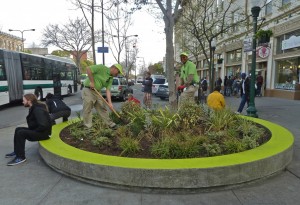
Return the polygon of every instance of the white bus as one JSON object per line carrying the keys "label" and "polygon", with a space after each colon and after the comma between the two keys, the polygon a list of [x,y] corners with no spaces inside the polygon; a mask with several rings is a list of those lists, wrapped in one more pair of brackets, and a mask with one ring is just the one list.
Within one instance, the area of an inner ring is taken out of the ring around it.
{"label": "white bus", "polygon": [[34,93],[40,101],[45,97],[48,92],[54,93],[56,95],[66,95],[77,91],[77,75],[78,69],[75,64],[71,59],[63,58],[55,56],[47,56],[35,55],[19,52],[11,51],[0,49],[0,106],[6,104],[17,101],[22,100],[24,94],[29,93]]}

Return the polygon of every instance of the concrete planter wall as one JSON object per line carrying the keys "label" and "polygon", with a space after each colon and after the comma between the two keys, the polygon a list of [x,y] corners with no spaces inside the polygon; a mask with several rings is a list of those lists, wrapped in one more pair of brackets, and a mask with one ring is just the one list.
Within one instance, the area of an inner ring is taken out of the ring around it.
{"label": "concrete planter wall", "polygon": [[268,128],[272,133],[271,139],[266,143],[258,148],[239,153],[214,157],[186,159],[141,159],[110,156],[87,152],[70,146],[61,141],[59,137],[60,131],[68,125],[64,123],[55,126],[50,140],[40,142],[39,152],[44,160],[49,166],[58,171],[67,175],[90,183],[108,186],[118,186],[130,188],[148,188],[171,189],[189,189],[210,188],[230,185],[234,185],[266,177],[284,169],[289,164],[292,159],[294,138],[290,132],[284,128],[273,123],[259,119],[248,118]]}

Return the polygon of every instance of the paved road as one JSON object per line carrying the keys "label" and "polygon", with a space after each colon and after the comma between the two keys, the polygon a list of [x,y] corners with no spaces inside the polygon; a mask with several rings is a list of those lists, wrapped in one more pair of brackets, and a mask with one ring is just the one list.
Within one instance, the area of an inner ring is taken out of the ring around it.
{"label": "paved road", "polygon": [[[4,158],[4,155],[12,150],[13,144],[12,140],[15,126],[4,126],[0,131],[0,162],[0,205],[9,205],[22,204],[27,205],[68,204],[123,205],[194,205],[203,204],[216,205],[220,204],[245,205],[256,205],[260,204],[277,205],[295,205],[299,204],[300,198],[300,148],[300,124],[299,120],[300,112],[300,101],[294,101],[275,98],[262,97],[256,99],[256,105],[259,117],[279,124],[289,129],[295,135],[294,158],[292,162],[286,170],[274,176],[237,187],[228,189],[209,192],[193,194],[156,194],[133,192],[119,190],[99,187],[84,183],[78,181],[58,173],[47,166],[38,154],[38,144],[34,142],[30,142],[26,144],[27,162],[21,165],[13,167],[5,166],[8,160]],[[64,99],[73,109],[73,117],[81,108],[80,95]],[[226,99],[227,105],[236,111],[240,99],[232,97]],[[15,115],[16,119],[14,124],[19,125],[25,122],[22,115]],[[1,125],[4,117],[10,113],[6,110],[0,110]],[[17,109],[24,110],[22,106],[8,109]],[[24,112],[24,116],[28,113]]]}

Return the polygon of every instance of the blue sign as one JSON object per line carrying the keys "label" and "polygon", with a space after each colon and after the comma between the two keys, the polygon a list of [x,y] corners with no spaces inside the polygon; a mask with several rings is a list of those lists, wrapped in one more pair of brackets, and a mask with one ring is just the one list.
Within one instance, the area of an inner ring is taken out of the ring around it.
{"label": "blue sign", "polygon": [[97,50],[98,53],[108,53],[108,47],[98,47]]}

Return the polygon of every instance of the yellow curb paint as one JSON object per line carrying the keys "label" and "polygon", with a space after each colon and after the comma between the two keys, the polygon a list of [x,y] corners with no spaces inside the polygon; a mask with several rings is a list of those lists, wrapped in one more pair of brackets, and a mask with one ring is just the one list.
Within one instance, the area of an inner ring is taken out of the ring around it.
{"label": "yellow curb paint", "polygon": [[63,123],[53,126],[51,139],[39,142],[42,147],[52,153],[71,160],[78,161],[86,163],[95,164],[118,167],[141,169],[177,169],[212,168],[229,166],[247,163],[264,159],[278,154],[290,148],[294,142],[294,138],[291,132],[283,127],[265,120],[254,118],[244,117],[249,120],[253,121],[264,126],[270,130],[272,134],[271,139],[266,143],[254,149],[238,153],[220,156],[199,158],[183,159],[153,159],[131,158],[112,156],[88,152],[78,149],[67,144],[62,141],[59,136],[62,129],[69,125],[67,123]]}

